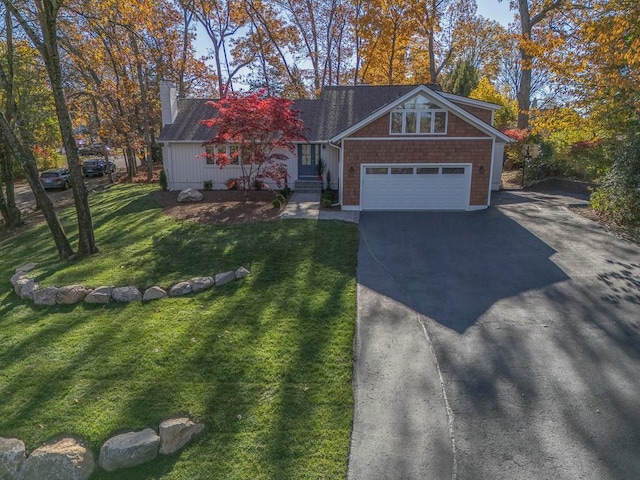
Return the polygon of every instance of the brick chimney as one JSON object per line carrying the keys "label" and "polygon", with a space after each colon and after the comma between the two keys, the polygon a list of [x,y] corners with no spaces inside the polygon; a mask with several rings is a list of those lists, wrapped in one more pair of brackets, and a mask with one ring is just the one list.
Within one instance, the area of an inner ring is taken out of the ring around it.
{"label": "brick chimney", "polygon": [[174,83],[168,80],[160,80],[160,95],[162,118],[162,126],[173,124],[178,112],[176,87]]}

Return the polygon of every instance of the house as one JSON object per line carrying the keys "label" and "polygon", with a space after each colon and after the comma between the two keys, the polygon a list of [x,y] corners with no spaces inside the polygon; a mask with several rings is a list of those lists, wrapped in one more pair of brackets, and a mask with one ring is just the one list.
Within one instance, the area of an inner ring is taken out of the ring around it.
{"label": "house", "polygon": [[[500,106],[443,92],[435,85],[399,86],[368,86],[325,87],[317,99],[298,100],[294,104],[305,124],[308,142],[296,144],[296,152],[288,152],[287,170],[290,177],[300,189],[303,181],[314,181],[317,177],[317,164],[320,159],[326,164],[325,178],[330,175],[332,189],[339,189],[339,200],[343,210],[473,210],[486,208],[491,202],[491,190],[499,190],[504,146],[511,139],[492,126],[494,113]],[[163,162],[170,189],[202,188],[205,181],[211,181],[215,190],[225,188],[226,179],[240,176],[240,166],[230,165],[222,169],[201,155],[206,151],[203,142],[211,139],[212,131],[199,122],[214,115],[213,107],[206,105],[207,99],[177,99],[175,88],[170,82],[161,82],[161,96],[163,127],[159,140],[163,145]]]}

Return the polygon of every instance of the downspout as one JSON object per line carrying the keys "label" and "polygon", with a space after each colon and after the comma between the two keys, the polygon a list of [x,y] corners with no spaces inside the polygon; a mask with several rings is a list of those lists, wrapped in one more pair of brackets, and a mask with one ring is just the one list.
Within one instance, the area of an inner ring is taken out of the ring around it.
{"label": "downspout", "polygon": [[343,169],[343,150],[341,146],[335,144],[329,139],[329,145],[334,148],[336,148],[339,152],[339,166],[338,171],[340,172],[338,177],[339,183],[338,187],[339,189],[339,203],[342,207],[343,203],[343,178],[344,174]]}
{"label": "downspout", "polygon": [[489,186],[488,190],[487,207],[491,205],[491,196],[493,181],[494,172],[495,158],[495,147],[496,141],[495,136],[492,140],[492,145],[490,165]]}

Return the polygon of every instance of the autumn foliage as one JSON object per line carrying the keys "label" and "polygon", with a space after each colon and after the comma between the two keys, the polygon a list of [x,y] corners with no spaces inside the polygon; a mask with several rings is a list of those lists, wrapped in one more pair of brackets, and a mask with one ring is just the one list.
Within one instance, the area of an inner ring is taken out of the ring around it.
{"label": "autumn foliage", "polygon": [[216,164],[223,168],[231,164],[239,164],[243,175],[237,181],[244,190],[268,186],[268,179],[279,188],[284,184],[287,174],[286,163],[287,158],[286,151],[294,152],[294,141],[304,141],[304,126],[296,110],[292,109],[293,102],[282,98],[266,96],[264,90],[248,94],[229,94],[220,100],[208,102],[216,111],[216,116],[201,122],[214,130],[212,139],[204,144],[220,147],[230,145],[238,146],[229,152],[226,148],[218,148],[216,153],[206,153],[205,155],[213,158]]}

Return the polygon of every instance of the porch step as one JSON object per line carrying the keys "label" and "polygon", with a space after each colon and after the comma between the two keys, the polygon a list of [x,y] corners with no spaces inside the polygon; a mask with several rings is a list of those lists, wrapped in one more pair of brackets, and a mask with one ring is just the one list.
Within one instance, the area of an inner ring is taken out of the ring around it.
{"label": "porch step", "polygon": [[294,186],[294,191],[301,192],[319,192],[322,190],[323,182],[320,180],[315,179],[313,180],[296,180]]}

